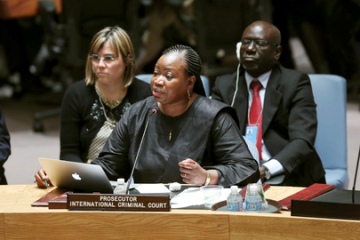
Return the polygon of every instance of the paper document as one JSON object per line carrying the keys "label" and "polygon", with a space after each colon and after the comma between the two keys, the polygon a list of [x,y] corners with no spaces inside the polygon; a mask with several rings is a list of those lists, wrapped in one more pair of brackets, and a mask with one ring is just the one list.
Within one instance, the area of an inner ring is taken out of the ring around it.
{"label": "paper document", "polygon": [[[194,187],[192,188],[188,188],[173,198],[172,198],[170,202],[171,208],[184,208],[196,205],[203,205],[204,203],[204,197],[199,187]],[[220,197],[214,201],[214,203],[226,200],[230,192],[230,188],[223,188],[222,192]]]}
{"label": "paper document", "polygon": [[154,193],[152,194],[159,193],[170,193],[170,190],[163,184],[137,184],[139,185],[135,188],[141,193]]}

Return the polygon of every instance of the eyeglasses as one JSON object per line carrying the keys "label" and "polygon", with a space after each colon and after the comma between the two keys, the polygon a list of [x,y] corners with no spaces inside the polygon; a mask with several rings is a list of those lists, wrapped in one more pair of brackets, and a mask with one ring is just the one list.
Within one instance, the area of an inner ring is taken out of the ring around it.
{"label": "eyeglasses", "polygon": [[106,55],[102,57],[97,54],[92,54],[88,57],[90,57],[92,63],[96,63],[96,64],[100,63],[101,59],[103,59],[103,61],[105,64],[109,64],[113,63],[116,59],[114,56],[110,55]]}
{"label": "eyeglasses", "polygon": [[[243,39],[241,40],[242,46],[247,47],[253,42],[256,46],[256,47],[263,48],[269,45],[270,43],[270,42],[266,40],[262,40],[256,39],[257,40],[249,39]],[[276,45],[275,43],[274,45]]]}

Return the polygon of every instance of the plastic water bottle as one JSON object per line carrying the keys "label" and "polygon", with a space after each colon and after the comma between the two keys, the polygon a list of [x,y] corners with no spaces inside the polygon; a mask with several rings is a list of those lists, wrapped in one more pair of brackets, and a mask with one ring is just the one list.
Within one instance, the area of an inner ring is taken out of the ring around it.
{"label": "plastic water bottle", "polygon": [[243,199],[239,192],[238,186],[231,186],[231,191],[227,199],[227,210],[230,211],[242,211],[243,203]]}
{"label": "plastic water bottle", "polygon": [[262,210],[262,201],[263,199],[260,193],[261,189],[260,188],[261,186],[262,185],[254,183],[256,184],[250,184],[247,186],[247,190],[245,200],[245,210],[248,211],[257,212]]}
{"label": "plastic water bottle", "polygon": [[126,194],[126,186],[124,178],[118,178],[117,181],[117,185],[113,191],[114,194]]}

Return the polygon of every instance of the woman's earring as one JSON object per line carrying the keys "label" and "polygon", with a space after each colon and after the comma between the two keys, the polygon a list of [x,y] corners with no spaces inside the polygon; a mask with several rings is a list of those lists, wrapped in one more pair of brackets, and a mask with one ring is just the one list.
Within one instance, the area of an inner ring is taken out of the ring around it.
{"label": "woman's earring", "polygon": [[189,89],[187,91],[188,98],[190,102],[191,96]]}

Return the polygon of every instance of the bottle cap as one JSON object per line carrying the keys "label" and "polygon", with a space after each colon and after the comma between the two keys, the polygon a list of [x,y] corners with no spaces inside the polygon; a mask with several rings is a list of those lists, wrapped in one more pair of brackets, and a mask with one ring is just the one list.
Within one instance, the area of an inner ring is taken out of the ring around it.
{"label": "bottle cap", "polygon": [[234,185],[230,187],[230,188],[232,192],[237,191],[238,191],[238,186]]}
{"label": "bottle cap", "polygon": [[253,192],[257,192],[258,190],[258,185],[256,184],[251,184],[250,187],[250,191]]}
{"label": "bottle cap", "polygon": [[117,184],[125,184],[125,182],[124,178],[118,178],[117,180]]}
{"label": "bottle cap", "polygon": [[181,184],[177,182],[174,182],[169,185],[169,189],[171,192],[180,191],[181,189]]}

